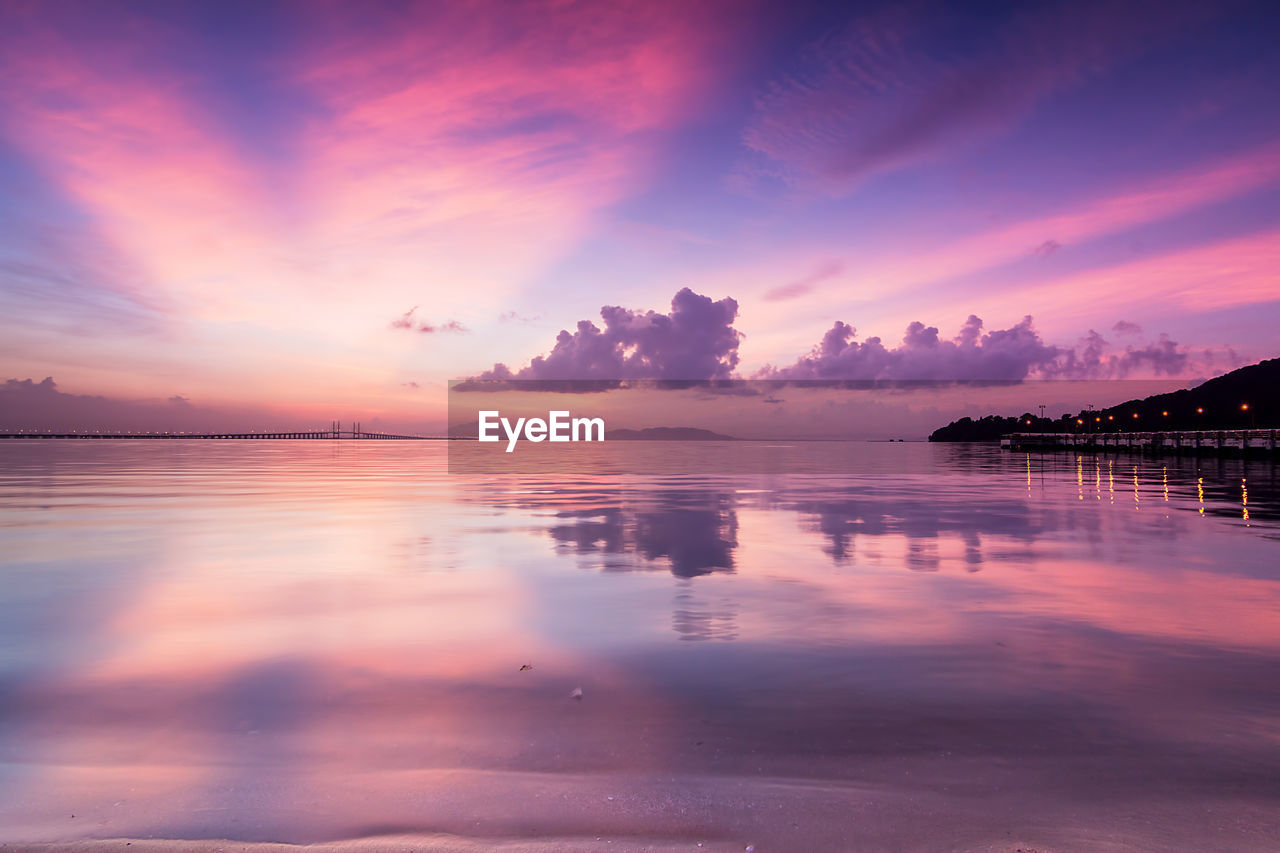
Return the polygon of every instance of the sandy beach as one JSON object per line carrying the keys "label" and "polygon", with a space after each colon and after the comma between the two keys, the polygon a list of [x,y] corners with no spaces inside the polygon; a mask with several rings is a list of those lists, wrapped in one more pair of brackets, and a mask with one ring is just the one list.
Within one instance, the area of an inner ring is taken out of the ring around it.
{"label": "sandy beach", "polygon": [[[618,779],[591,776],[478,778],[474,773],[451,773],[445,786],[437,774],[401,773],[379,792],[376,779],[351,778],[360,814],[335,820],[318,809],[290,832],[316,840],[297,844],[217,838],[91,837],[58,841],[0,843],[0,850],[39,853],[79,853],[187,851],[198,853],[282,853],[288,851],[396,853],[472,853],[476,851],[720,851],[955,851],[959,853],[1053,853],[1057,851],[1269,851],[1280,832],[1272,799],[1265,797],[1168,796],[1155,791],[1118,791],[1100,775],[1097,795],[1056,796],[1044,779],[1029,782],[1025,764],[1016,771],[986,762],[947,763],[925,760],[894,764],[903,779],[930,779],[926,784],[904,783],[891,787],[760,779]],[[106,823],[99,812],[56,819],[50,814],[21,828],[30,837],[58,837]],[[234,826],[248,837],[279,833],[224,814],[206,825]],[[413,792],[435,789],[465,790],[471,793],[421,802]],[[430,828],[413,829],[413,816],[433,815]],[[1044,762],[1041,770],[1051,777],[1055,762]],[[613,797],[595,791],[628,791]],[[983,773],[982,784],[965,781]]]}

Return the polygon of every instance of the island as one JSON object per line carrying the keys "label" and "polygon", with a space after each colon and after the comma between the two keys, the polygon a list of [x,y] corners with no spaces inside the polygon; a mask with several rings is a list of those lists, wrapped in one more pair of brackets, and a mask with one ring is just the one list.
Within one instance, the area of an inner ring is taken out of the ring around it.
{"label": "island", "polygon": [[689,427],[650,427],[637,430],[624,428],[605,431],[605,440],[610,441],[620,440],[630,441],[738,441],[739,439],[704,429]]}

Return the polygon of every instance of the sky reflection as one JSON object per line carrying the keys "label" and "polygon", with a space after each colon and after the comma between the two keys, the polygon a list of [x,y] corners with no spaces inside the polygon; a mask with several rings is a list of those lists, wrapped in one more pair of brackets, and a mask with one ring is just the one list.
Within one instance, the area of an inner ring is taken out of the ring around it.
{"label": "sky reflection", "polygon": [[594,835],[785,844],[794,828],[753,808],[769,802],[805,818],[811,849],[839,849],[849,788],[878,791],[898,838],[921,809],[973,819],[953,798],[1001,792],[1028,827],[1053,825],[1072,809],[1099,808],[1099,824],[1152,841],[1128,821],[1229,802],[1249,832],[1275,819],[1280,693],[1272,674],[1280,656],[1280,587],[1275,569],[1280,500],[1274,466],[1245,461],[1013,455],[986,448],[867,444],[868,452],[916,457],[900,476],[568,477],[448,478],[438,444],[236,444],[24,442],[0,447],[0,533],[5,581],[0,596],[0,823],[8,840],[138,836],[318,841],[401,832],[448,832],[475,837]]}

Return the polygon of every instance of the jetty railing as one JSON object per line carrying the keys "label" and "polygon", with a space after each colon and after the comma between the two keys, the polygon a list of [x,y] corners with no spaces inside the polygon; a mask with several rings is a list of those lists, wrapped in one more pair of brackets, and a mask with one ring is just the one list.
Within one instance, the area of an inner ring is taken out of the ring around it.
{"label": "jetty railing", "polygon": [[1280,446],[1280,429],[1250,429],[1246,430],[1228,430],[1080,433],[1015,433],[1002,436],[1000,443],[1002,449],[1017,451],[1037,451],[1070,450],[1084,452],[1126,451],[1159,454],[1276,455]]}

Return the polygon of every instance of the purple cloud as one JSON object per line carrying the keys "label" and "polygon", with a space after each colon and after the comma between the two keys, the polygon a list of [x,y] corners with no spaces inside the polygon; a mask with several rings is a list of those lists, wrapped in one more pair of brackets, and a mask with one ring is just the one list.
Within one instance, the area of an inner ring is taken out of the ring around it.
{"label": "purple cloud", "polygon": [[1155,375],[1176,376],[1182,374],[1188,363],[1188,354],[1184,351],[1180,350],[1176,342],[1169,339],[1168,335],[1162,334],[1157,342],[1138,348],[1127,348],[1120,360],[1125,372],[1139,368],[1145,364],[1150,365]]}
{"label": "purple cloud", "polygon": [[[195,402],[180,394],[142,399],[132,399],[70,393],[61,390],[52,377],[41,380],[8,379],[0,383],[0,432],[21,430],[61,432],[123,431],[144,432],[233,432],[326,430],[332,418],[326,416],[302,415],[256,406],[210,406]],[[438,425],[425,422],[389,422],[377,417],[365,417],[361,421],[376,432],[423,433],[438,430]],[[358,412],[340,413],[343,420],[359,418]]]}
{"label": "purple cloud", "polygon": [[[758,95],[742,140],[758,161],[743,168],[792,183],[808,179],[829,188],[832,180],[849,182],[923,161],[1009,130],[1044,101],[1075,88],[1188,30],[1214,13],[1206,4],[1139,2],[1120,7],[1100,0],[1013,5],[1014,12],[974,32],[971,17],[945,5],[898,4],[859,15],[843,30],[806,45],[786,74],[779,75]],[[964,43],[964,50],[946,49]]]}
{"label": "purple cloud", "polygon": [[[1108,352],[1109,342],[1095,331],[1091,330],[1074,348],[1048,344],[1040,338],[1029,315],[1011,328],[984,332],[981,319],[971,314],[954,339],[941,339],[937,328],[915,321],[908,326],[900,346],[886,346],[878,336],[857,343],[855,328],[838,320],[809,354],[782,368],[768,367],[755,376],[764,379],[946,380],[1018,380],[1028,378],[1088,379],[1118,379],[1146,371],[1158,376],[1181,376],[1190,366],[1190,353],[1166,335],[1147,345],[1126,347],[1122,352]],[[1122,321],[1116,327],[1134,326]]]}
{"label": "purple cloud", "polygon": [[1136,335],[1142,333],[1142,327],[1138,324],[1119,319],[1112,327],[1112,331],[1121,335]]}
{"label": "purple cloud", "polygon": [[504,323],[515,322],[526,324],[532,324],[542,321],[542,315],[523,315],[515,311],[507,311],[499,314],[499,321]]}
{"label": "purple cloud", "polygon": [[[899,345],[888,345],[878,336],[859,342],[853,326],[837,320],[810,352],[784,367],[766,366],[751,378],[769,380],[925,380],[1120,379],[1136,373],[1181,377],[1192,365],[1191,353],[1164,334],[1157,341],[1113,351],[1104,336],[1092,330],[1074,346],[1058,346],[1042,340],[1029,315],[1008,328],[986,331],[980,317],[970,315],[953,338],[942,338],[938,328],[918,321],[909,324]],[[625,380],[722,380],[735,378],[741,335],[733,326],[739,306],[731,297],[716,301],[685,288],[674,296],[669,314],[608,306],[602,307],[603,329],[588,320],[579,321],[575,332],[561,331],[551,352],[516,371],[501,363],[475,378],[481,380],[578,381],[577,391],[604,391]],[[1133,334],[1137,325],[1119,320],[1114,328]],[[733,386],[712,388],[708,393],[742,393]]]}
{"label": "purple cloud", "polygon": [[646,379],[700,380],[729,378],[738,363],[738,346],[742,335],[732,327],[739,307],[736,301],[727,297],[716,302],[685,287],[672,298],[670,313],[642,312],[614,306],[602,307],[603,330],[588,320],[579,321],[574,333],[562,329],[550,354],[533,358],[529,365],[514,372],[502,363],[481,375],[480,379],[558,380],[573,379],[611,380]]}
{"label": "purple cloud", "polygon": [[788,367],[767,369],[759,374],[759,378],[804,379],[882,379],[886,380],[1021,379],[1054,362],[1060,355],[1059,348],[1044,343],[1033,328],[1030,315],[1009,329],[982,333],[982,321],[972,314],[953,341],[940,339],[938,329],[915,321],[908,326],[902,344],[887,348],[879,337],[872,337],[861,343],[855,341],[856,329],[838,320],[813,350]]}
{"label": "purple cloud", "polygon": [[199,430],[237,427],[243,430],[249,426],[272,423],[264,412],[257,410],[211,410],[196,406],[187,398],[179,394],[148,400],[124,400],[95,395],[80,395],[62,392],[50,376],[41,381],[9,379],[0,386],[0,430],[43,429],[56,431],[76,429],[125,430]]}
{"label": "purple cloud", "polygon": [[395,329],[411,329],[414,324],[413,316],[417,309],[417,306],[415,306],[390,323],[390,328]]}
{"label": "purple cloud", "polygon": [[772,289],[764,294],[765,301],[781,301],[796,298],[810,293],[818,283],[838,275],[843,271],[843,265],[835,261],[828,261],[822,265],[809,275],[795,281]]}
{"label": "purple cloud", "polygon": [[414,316],[418,306],[415,306],[390,323],[390,328],[397,330],[415,330],[420,333],[429,334],[440,332],[465,333],[470,330],[455,320],[450,320],[441,324],[435,324],[416,320]]}
{"label": "purple cloud", "polygon": [[1033,255],[1047,257],[1057,252],[1063,245],[1054,239],[1048,239],[1036,247],[1032,252]]}
{"label": "purple cloud", "polygon": [[421,323],[416,330],[420,333],[428,334],[442,332],[465,333],[469,331],[466,327],[454,320],[450,320],[442,324],[434,325],[426,323]]}
{"label": "purple cloud", "polygon": [[[1054,364],[1044,366],[1042,372],[1046,377],[1082,379],[1119,379],[1148,368],[1155,376],[1178,376],[1185,373],[1190,364],[1190,353],[1164,334],[1160,335],[1157,341],[1141,346],[1127,346],[1122,353],[1106,353],[1108,343],[1097,331],[1091,330],[1077,347],[1061,349],[1061,355]],[[1127,334],[1136,334],[1140,329],[1137,325],[1120,320],[1113,328]],[[1206,349],[1206,368],[1212,363],[1212,353]]]}

